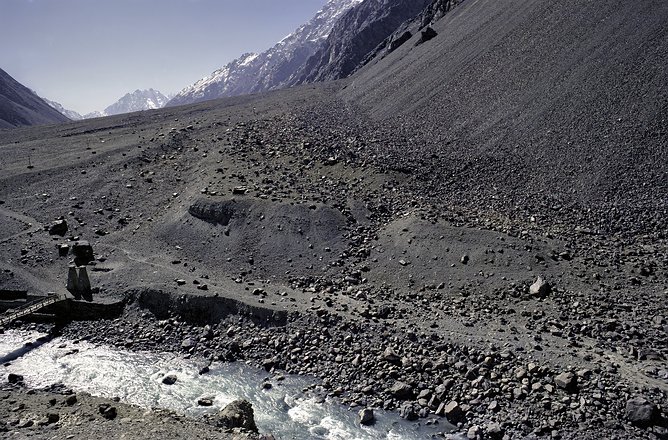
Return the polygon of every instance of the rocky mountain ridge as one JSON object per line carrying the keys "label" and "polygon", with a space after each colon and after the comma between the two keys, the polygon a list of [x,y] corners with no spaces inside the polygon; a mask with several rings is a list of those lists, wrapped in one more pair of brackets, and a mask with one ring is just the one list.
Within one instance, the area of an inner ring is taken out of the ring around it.
{"label": "rocky mountain ridge", "polygon": [[297,81],[296,74],[309,57],[315,53],[326,38],[339,18],[349,10],[359,4],[363,0],[330,0],[309,22],[303,25],[268,50],[260,54],[246,53],[214,72],[209,76],[182,90],[169,102],[169,106],[179,105],[226,97],[266,91],[284,87]]}
{"label": "rocky mountain ridge", "polygon": [[77,112],[73,110],[66,109],[63,105],[55,101],[52,101],[45,98],[41,98],[48,104],[55,109],[60,113],[67,117],[71,120],[80,120],[84,119],[84,116]]}
{"label": "rocky mountain ridge", "polygon": [[334,27],[327,39],[318,50],[301,68],[293,84],[300,84],[340,79],[348,76],[358,69],[373,50],[407,21],[412,19],[421,13],[435,1],[431,0],[417,0],[413,1],[397,0],[366,0],[344,14]]}
{"label": "rocky mountain ridge", "polygon": [[128,93],[122,97],[115,103],[107,107],[103,112],[104,115],[113,115],[162,108],[168,102],[168,98],[160,92],[151,88],[144,90],[140,90],[138,89],[131,93]]}
{"label": "rocky mountain ridge", "polygon": [[69,119],[53,108],[50,105],[28,88],[21,84],[8,74],[4,70],[0,69],[0,129],[31,125],[38,125],[55,123],[68,121]]}

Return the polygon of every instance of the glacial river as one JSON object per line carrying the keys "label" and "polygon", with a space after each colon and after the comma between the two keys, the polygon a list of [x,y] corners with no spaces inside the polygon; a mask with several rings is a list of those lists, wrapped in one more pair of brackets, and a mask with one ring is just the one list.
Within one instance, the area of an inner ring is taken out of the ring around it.
{"label": "glacial river", "polygon": [[[264,391],[262,384],[269,374],[241,363],[213,363],[208,374],[198,375],[203,362],[184,358],[168,353],[135,352],[58,338],[42,343],[36,342],[42,334],[22,331],[9,331],[0,336],[0,358],[4,358],[1,363],[16,357],[0,368],[4,381],[9,372],[23,375],[28,387],[39,388],[60,383],[74,390],[110,398],[118,397],[124,402],[147,408],[166,408],[191,416],[217,412],[232,401],[241,398],[246,399],[252,403],[258,428],[263,433],[272,433],[278,440],[299,439],[428,439],[446,428],[443,420],[440,425],[426,426],[422,423],[406,422],[394,413],[375,410],[377,422],[371,427],[360,426],[357,417],[358,408],[352,409],[329,400],[321,403],[303,395],[302,390],[312,382],[302,377],[286,375],[283,380],[271,380],[272,388]],[[171,386],[162,384],[162,378],[167,374],[175,374],[179,380]],[[213,399],[213,406],[205,407],[198,405],[197,401],[204,397]]]}

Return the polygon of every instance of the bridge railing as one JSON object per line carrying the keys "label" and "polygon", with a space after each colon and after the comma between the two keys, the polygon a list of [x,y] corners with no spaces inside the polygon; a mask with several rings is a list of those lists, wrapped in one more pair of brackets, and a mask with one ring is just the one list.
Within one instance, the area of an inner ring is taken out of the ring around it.
{"label": "bridge railing", "polygon": [[64,295],[60,294],[56,294],[34,302],[25,305],[5,315],[0,315],[0,326],[5,326],[13,321],[37,312],[46,307],[60,302],[66,299]]}

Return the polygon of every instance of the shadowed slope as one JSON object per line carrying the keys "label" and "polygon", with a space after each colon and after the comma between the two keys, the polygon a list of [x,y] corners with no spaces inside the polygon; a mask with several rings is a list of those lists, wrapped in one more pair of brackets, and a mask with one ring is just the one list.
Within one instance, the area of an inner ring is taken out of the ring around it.
{"label": "shadowed slope", "polygon": [[7,128],[30,125],[36,125],[63,122],[69,121],[69,119],[50,106],[30,90],[16,81],[4,71],[0,68],[0,129]]}

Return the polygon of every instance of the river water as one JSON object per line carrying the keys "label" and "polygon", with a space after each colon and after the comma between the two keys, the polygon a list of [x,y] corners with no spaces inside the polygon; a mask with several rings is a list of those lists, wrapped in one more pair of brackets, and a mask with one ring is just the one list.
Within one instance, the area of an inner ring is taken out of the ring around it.
{"label": "river water", "polygon": [[[436,433],[445,429],[443,425],[427,426],[422,423],[406,422],[394,413],[375,410],[377,422],[371,427],[361,426],[356,419],[359,408],[350,408],[328,400],[323,402],[305,396],[301,391],[312,383],[308,378],[285,375],[283,380],[271,379],[272,388],[267,390],[262,387],[263,381],[269,377],[266,372],[240,363],[213,363],[208,374],[198,375],[203,362],[185,358],[169,353],[135,352],[58,338],[42,343],[36,341],[42,334],[25,331],[9,331],[0,336],[0,359],[5,357],[2,362],[15,358],[0,368],[3,378],[10,372],[23,375],[28,386],[32,388],[40,388],[60,383],[74,390],[109,398],[118,397],[124,402],[147,408],[166,408],[191,416],[217,412],[232,401],[241,398],[246,399],[252,403],[258,428],[263,433],[272,433],[278,440],[299,439],[329,439],[334,440],[365,439],[422,439],[435,438]],[[179,380],[173,385],[163,385],[162,378],[167,374],[175,374]],[[198,406],[197,401],[202,397],[212,398],[213,407]]]}

